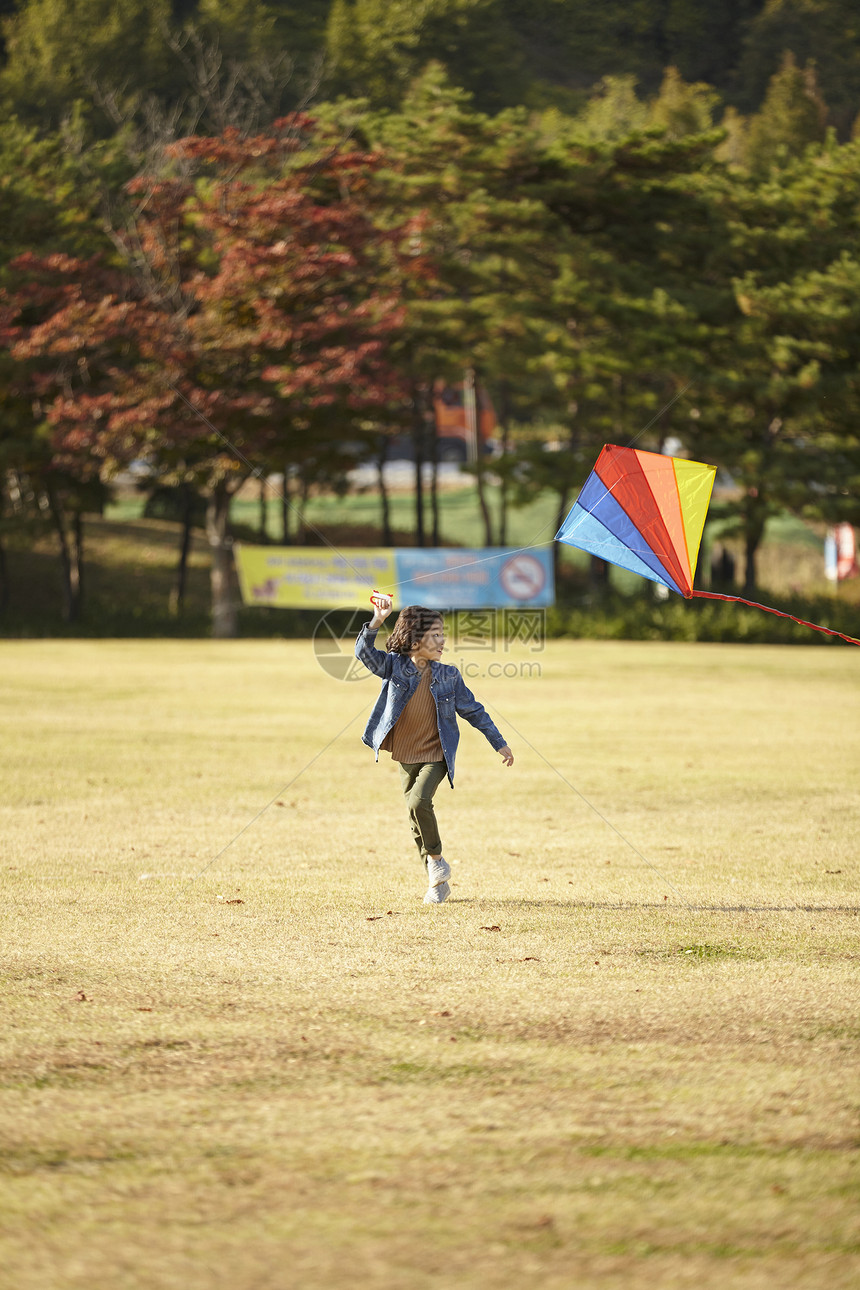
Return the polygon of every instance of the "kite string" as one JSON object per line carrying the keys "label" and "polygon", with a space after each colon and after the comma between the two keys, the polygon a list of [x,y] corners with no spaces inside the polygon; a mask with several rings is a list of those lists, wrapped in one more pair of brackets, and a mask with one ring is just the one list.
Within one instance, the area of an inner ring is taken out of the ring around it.
{"label": "kite string", "polygon": [[741,597],[699,590],[694,590],[690,593],[690,597],[724,601],[731,603],[741,603],[790,620],[805,627],[840,638],[846,642],[860,646],[860,640],[837,631],[802,619],[791,614]]}

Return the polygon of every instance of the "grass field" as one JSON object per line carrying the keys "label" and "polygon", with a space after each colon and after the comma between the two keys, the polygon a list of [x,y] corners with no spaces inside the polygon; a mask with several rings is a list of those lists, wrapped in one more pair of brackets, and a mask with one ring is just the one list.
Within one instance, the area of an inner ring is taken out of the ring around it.
{"label": "grass field", "polygon": [[[436,800],[455,885],[448,905],[427,909],[392,766],[358,743],[376,681],[339,682],[325,673],[307,642],[65,642],[2,643],[2,1018],[0,1049],[0,1284],[14,1290],[223,1290],[639,1287],[852,1288],[860,1282],[860,1082],[858,1078],[860,651],[849,649],[550,642],[542,653],[505,656],[508,676],[476,675],[472,683],[513,747],[517,764],[506,770],[480,735],[464,727],[454,793],[443,786]],[[453,657],[489,674],[490,654]]]}

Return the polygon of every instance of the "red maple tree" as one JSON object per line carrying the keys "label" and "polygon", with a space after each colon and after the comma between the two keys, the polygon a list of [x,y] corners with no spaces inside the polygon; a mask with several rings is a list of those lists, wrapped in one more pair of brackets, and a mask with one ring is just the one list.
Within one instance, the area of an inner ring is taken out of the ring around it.
{"label": "red maple tree", "polygon": [[139,454],[167,462],[175,472],[193,477],[207,496],[207,533],[212,554],[213,631],[217,636],[236,633],[228,522],[231,499],[250,475],[322,455],[347,435],[358,419],[384,410],[402,397],[398,375],[386,358],[387,343],[403,321],[399,293],[404,268],[397,253],[403,230],[380,230],[363,200],[379,158],[321,140],[311,119],[297,115],[277,123],[268,135],[249,138],[232,129],[217,138],[188,137],[166,150],[170,170],[155,177],[144,174],[128,187],[133,216],[115,239],[121,256],[114,268],[57,257],[17,262],[25,281],[14,298],[18,308],[15,355],[28,364],[28,381],[51,432],[52,461],[86,477]]}

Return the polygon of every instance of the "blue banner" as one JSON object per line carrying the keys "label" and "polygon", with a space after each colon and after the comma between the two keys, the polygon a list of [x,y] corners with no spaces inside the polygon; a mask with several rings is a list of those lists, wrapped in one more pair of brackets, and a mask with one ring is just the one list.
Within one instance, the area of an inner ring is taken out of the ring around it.
{"label": "blue banner", "polygon": [[395,605],[414,603],[433,608],[531,608],[551,606],[555,599],[551,546],[525,551],[509,548],[456,549],[452,548],[398,548],[395,553],[397,577]]}

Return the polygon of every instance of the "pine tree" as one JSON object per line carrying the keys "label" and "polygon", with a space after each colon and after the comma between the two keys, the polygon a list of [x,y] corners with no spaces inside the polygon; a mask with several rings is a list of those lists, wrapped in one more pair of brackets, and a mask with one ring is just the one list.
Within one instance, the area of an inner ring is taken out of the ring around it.
{"label": "pine tree", "polygon": [[818,90],[814,66],[798,67],[794,55],[788,51],[784,57],[780,70],[771,78],[762,108],[750,121],[747,148],[747,164],[755,171],[763,172],[783,164],[812,144],[823,142],[826,133],[827,110]]}
{"label": "pine tree", "polygon": [[584,140],[607,141],[627,138],[633,133],[647,129],[649,121],[648,105],[637,96],[635,78],[631,76],[605,76],[588,101],[586,106],[576,119],[576,134]]}
{"label": "pine tree", "polygon": [[55,126],[69,113],[75,100],[91,104],[101,96],[120,89],[124,95],[166,92],[169,81],[169,59],[164,33],[170,18],[169,0],[28,0],[6,25],[7,60],[0,76],[0,98],[9,110],[25,119]]}
{"label": "pine tree", "polygon": [[778,71],[786,50],[792,50],[814,67],[821,92],[828,105],[830,120],[842,139],[847,138],[860,101],[860,12],[855,0],[767,0],[745,25],[740,56],[735,62],[734,97],[738,107],[749,112],[759,107],[765,97],[770,79]]}
{"label": "pine tree", "polygon": [[651,105],[650,124],[664,130],[669,138],[680,138],[709,131],[713,126],[713,116],[719,97],[711,87],[702,83],[689,84],[684,81],[676,67],[668,67],[658,95]]}

